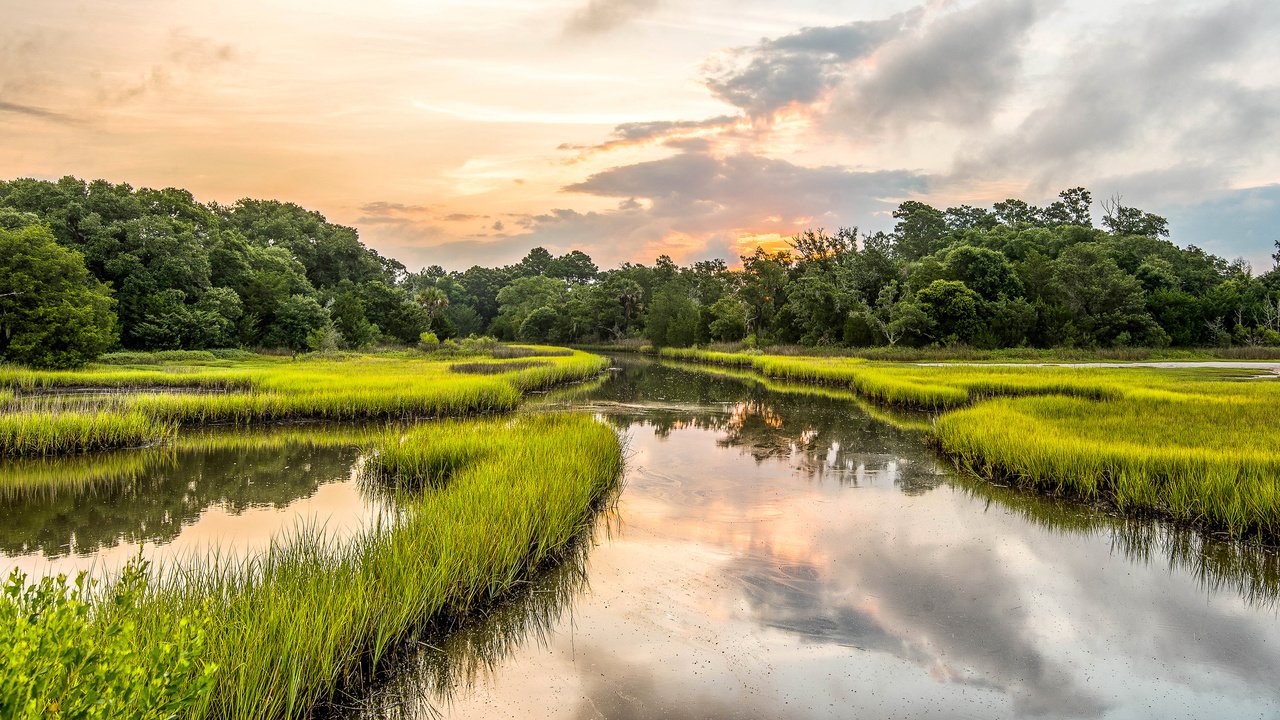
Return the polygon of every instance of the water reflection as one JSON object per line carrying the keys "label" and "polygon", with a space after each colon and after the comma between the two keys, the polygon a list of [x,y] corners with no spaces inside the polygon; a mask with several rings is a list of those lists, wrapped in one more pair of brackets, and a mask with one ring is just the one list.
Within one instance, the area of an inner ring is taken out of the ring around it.
{"label": "water reflection", "polygon": [[[131,554],[141,545],[173,546],[174,554],[214,546],[265,546],[273,533],[313,521],[341,535],[386,509],[386,502],[362,492],[357,476],[360,429],[317,426],[254,431],[218,430],[183,435],[173,447],[0,463],[0,556],[29,572],[70,571],[98,566],[88,561]],[[164,557],[147,551],[155,560]]]}
{"label": "water reflection", "polygon": [[477,684],[456,685],[438,711],[455,717],[873,717],[936,714],[949,717],[1174,717],[1268,715],[1280,710],[1280,695],[1270,677],[1280,662],[1280,631],[1276,621],[1277,556],[1258,547],[1217,541],[1156,523],[1121,520],[1072,504],[957,477],[922,445],[918,418],[874,417],[836,393],[782,387],[654,364],[636,364],[584,397],[546,401],[593,407],[628,435],[632,456],[621,508],[622,533],[591,555],[591,590],[578,601],[571,625],[562,624],[530,646],[519,646]]}
{"label": "water reflection", "polygon": [[472,688],[520,648],[546,648],[556,627],[571,615],[573,604],[588,588],[587,558],[594,541],[586,536],[571,544],[561,559],[522,584],[499,603],[471,617],[442,626],[429,628],[403,645],[395,657],[389,658],[376,679],[346,688],[346,694],[321,711],[320,716],[359,718],[363,720],[395,720],[440,716],[440,707],[447,707],[452,696]]}

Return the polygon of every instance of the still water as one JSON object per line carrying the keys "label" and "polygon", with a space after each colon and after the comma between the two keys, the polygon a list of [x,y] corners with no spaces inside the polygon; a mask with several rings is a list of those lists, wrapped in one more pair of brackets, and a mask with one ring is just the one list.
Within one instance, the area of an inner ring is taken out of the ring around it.
{"label": "still water", "polygon": [[[961,478],[924,445],[917,417],[888,417],[836,393],[773,386],[681,366],[626,359],[603,382],[547,395],[528,410],[587,409],[615,426],[628,444],[628,467],[617,507],[601,519],[595,538],[483,619],[452,635],[426,638],[373,687],[335,710],[349,718],[499,718],[1280,717],[1280,559],[1275,554],[1177,532],[1161,524],[1122,521],[1074,504],[1050,500]],[[111,495],[0,498],[3,562],[80,563],[148,543],[148,551],[270,533],[304,518],[354,528],[389,510],[359,489],[356,452],[294,443],[263,450],[191,451],[135,473]]]}

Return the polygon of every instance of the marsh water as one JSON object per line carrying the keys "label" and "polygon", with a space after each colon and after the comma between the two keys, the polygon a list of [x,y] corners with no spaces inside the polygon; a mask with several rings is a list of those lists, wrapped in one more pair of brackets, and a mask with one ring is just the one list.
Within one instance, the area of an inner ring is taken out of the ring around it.
{"label": "marsh water", "polygon": [[[616,506],[601,516],[594,538],[487,614],[450,634],[423,638],[397,660],[391,672],[335,711],[349,718],[503,718],[1280,717],[1280,557],[1241,543],[1218,542],[1151,521],[1124,521],[1074,503],[1051,500],[961,477],[924,444],[920,417],[893,417],[836,392],[772,385],[699,368],[620,358],[605,380],[547,394],[524,411],[588,410],[615,426],[627,443],[627,470]],[[271,534],[303,521],[348,532],[392,512],[358,483],[359,454],[339,444],[303,443],[292,430],[288,442],[196,444],[131,465],[115,456],[122,479],[65,491],[0,495],[0,561],[44,570],[102,565],[137,551],[171,557],[211,542],[261,548]]]}

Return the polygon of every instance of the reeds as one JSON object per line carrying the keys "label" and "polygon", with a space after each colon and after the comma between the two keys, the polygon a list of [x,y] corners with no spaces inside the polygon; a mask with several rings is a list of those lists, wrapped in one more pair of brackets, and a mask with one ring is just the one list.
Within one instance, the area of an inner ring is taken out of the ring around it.
{"label": "reeds", "polygon": [[1280,426],[1274,419],[1280,404],[1280,382],[1240,379],[1247,371],[1211,369],[1079,368],[1022,366],[914,365],[870,362],[855,358],[757,355],[664,349],[663,356],[747,368],[771,378],[847,388],[876,403],[940,412],[931,431],[932,441],[959,463],[980,475],[1105,504],[1129,514],[1154,515],[1240,537],[1280,540]]}
{"label": "reeds", "polygon": [[174,617],[208,617],[204,663],[218,668],[211,692],[187,716],[239,719],[299,716],[334,695],[348,677],[371,673],[409,634],[431,623],[458,619],[503,596],[537,568],[554,560],[586,532],[620,476],[621,454],[617,438],[607,426],[581,414],[431,423],[373,443],[375,474],[404,488],[431,487],[424,492],[402,496],[404,514],[342,546],[312,530],[279,541],[266,554],[241,561],[210,560],[167,572],[139,607],[135,618],[142,643],[163,641]]}
{"label": "reeds", "polygon": [[995,400],[939,417],[933,434],[939,447],[965,466],[984,476],[1103,503],[1130,514],[1154,514],[1242,537],[1280,538],[1280,431],[1274,423],[1275,404],[1246,402],[1177,402],[1137,398],[1102,402],[1060,397]]}
{"label": "reeds", "polygon": [[[431,361],[409,356],[362,356],[338,361],[321,359],[287,362],[261,358],[217,368],[165,364],[155,369],[120,369],[95,366],[83,371],[39,371],[0,366],[0,388],[11,399],[0,398],[0,407],[7,405],[18,410],[0,414],[0,455],[41,455],[153,444],[171,437],[174,426],[316,420],[336,421],[414,419],[475,416],[512,411],[525,393],[597,375],[608,362],[588,353],[530,347],[522,349],[524,356],[539,356],[536,365],[527,360],[486,362],[495,372],[484,375],[451,372],[448,360]],[[13,389],[28,393],[55,390],[59,388],[108,388],[133,391],[112,396],[64,398],[26,395],[13,400]],[[145,392],[160,387],[198,390],[203,392]]]}
{"label": "reeds", "polygon": [[43,456],[117,448],[153,445],[173,437],[175,427],[141,412],[83,411],[79,412],[0,414],[0,455]]}

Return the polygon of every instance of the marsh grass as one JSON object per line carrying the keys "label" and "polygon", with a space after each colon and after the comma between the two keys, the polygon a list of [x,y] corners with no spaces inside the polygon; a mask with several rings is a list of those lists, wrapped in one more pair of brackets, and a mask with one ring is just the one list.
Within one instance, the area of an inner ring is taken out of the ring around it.
{"label": "marsh grass", "polygon": [[1280,538],[1280,430],[1274,422],[1275,404],[1246,401],[1174,401],[1130,397],[1120,401],[1090,402],[1073,397],[998,399],[938,417],[934,433],[938,446],[962,465],[982,475],[1113,506],[1126,513],[1156,515],[1225,532],[1236,537]]}
{"label": "marsh grass", "polygon": [[[83,371],[39,371],[0,365],[0,391],[10,396],[0,417],[0,455],[33,455],[80,452],[117,447],[133,447],[167,441],[177,426],[310,421],[400,420],[474,416],[508,412],[518,406],[523,394],[598,374],[608,363],[603,358],[580,352],[521,345],[522,356],[540,359],[505,362],[497,359],[480,363],[493,370],[484,376],[451,371],[449,360],[427,360],[411,355],[360,356],[341,360],[314,358],[293,362],[261,357],[216,368],[178,364],[141,368],[95,366]],[[119,390],[118,394],[71,396],[31,396],[32,392],[86,388]],[[153,392],[155,388],[180,389],[188,392]]]}
{"label": "marsh grass", "polygon": [[[129,642],[138,650],[171,645],[176,624],[201,628],[198,652],[187,668],[192,684],[210,679],[207,692],[188,701],[178,716],[241,719],[304,716],[343,688],[375,676],[406,639],[432,626],[455,627],[507,595],[538,570],[556,564],[589,534],[597,515],[615,492],[623,461],[617,436],[608,426],[579,413],[472,420],[448,420],[371,432],[333,433],[332,442],[362,441],[367,455],[367,482],[395,489],[399,510],[343,543],[315,526],[277,538],[266,552],[246,557],[212,554],[151,572],[138,600],[107,618],[128,620]],[[216,435],[187,441],[221,443],[231,439]],[[106,583],[102,598],[113,596],[113,584]],[[0,629],[20,617],[0,617]],[[282,431],[277,440],[288,443],[291,434]],[[90,682],[79,691],[97,692]]]}
{"label": "marsh grass", "polygon": [[1280,426],[1275,417],[1280,404],[1280,381],[1244,379],[1249,371],[1220,369],[1078,368],[1012,366],[926,366],[871,362],[855,358],[731,354],[698,350],[663,350],[665,357],[750,369],[773,379],[845,388],[876,403],[938,412],[930,432],[932,442],[960,465],[984,477],[1107,505],[1127,514],[1158,516],[1237,537],[1255,537],[1270,542],[1280,541]]}
{"label": "marsh grass", "polygon": [[38,412],[0,415],[0,455],[42,456],[157,444],[173,437],[175,428],[172,424],[160,421],[143,412],[89,411],[45,413]]}
{"label": "marsh grass", "polygon": [[507,593],[534,570],[555,560],[585,531],[617,482],[622,462],[617,438],[608,427],[580,414],[429,423],[372,444],[371,472],[407,488],[426,488],[406,501],[404,517],[340,546],[319,533],[303,533],[280,541],[261,557],[225,564],[199,564],[167,573],[139,612],[138,625],[157,640],[165,636],[164,618],[211,609],[207,661],[220,667],[212,693],[192,716],[227,718],[293,717],[333,695],[349,675],[368,676],[408,634],[433,622],[454,622]]}

